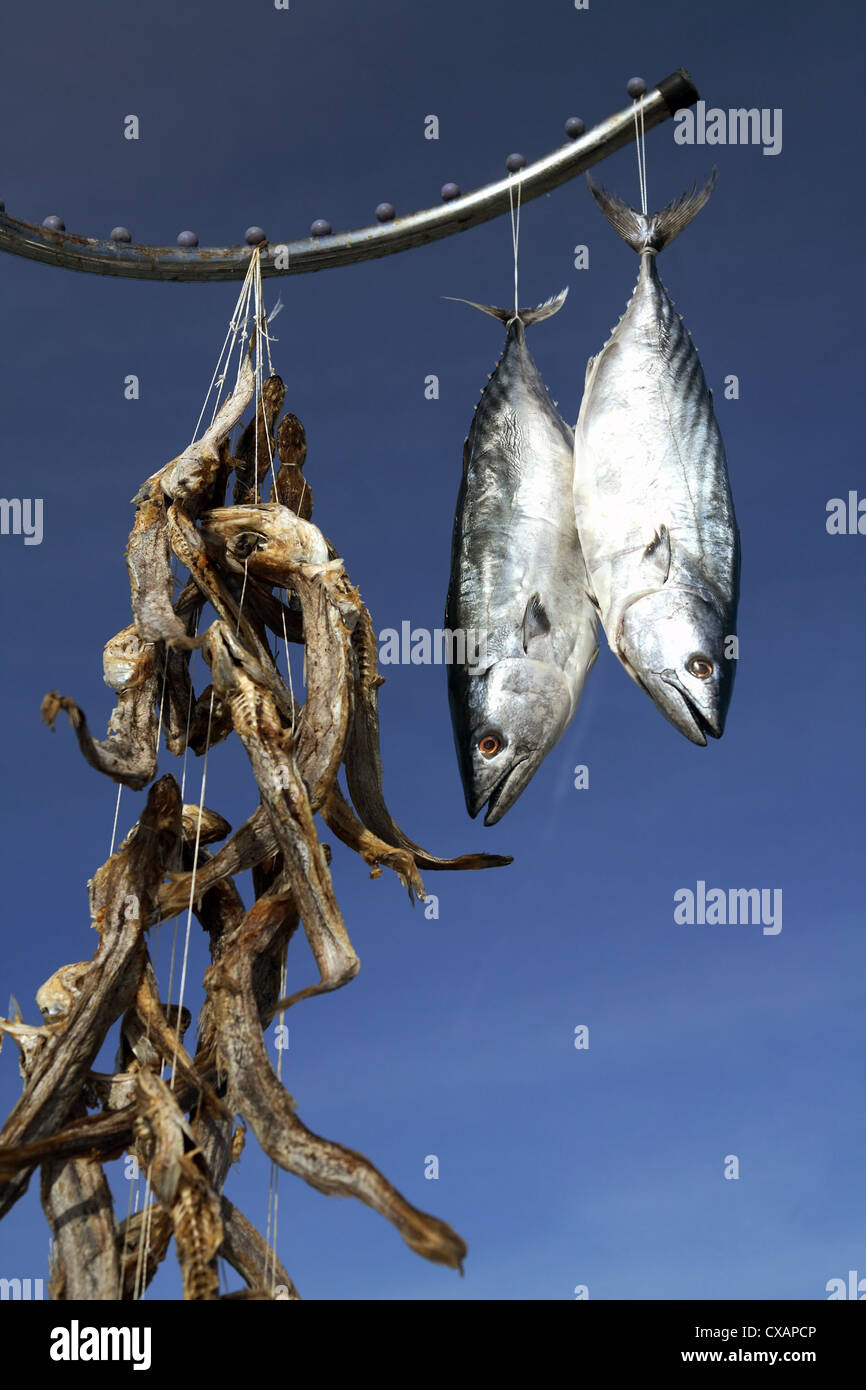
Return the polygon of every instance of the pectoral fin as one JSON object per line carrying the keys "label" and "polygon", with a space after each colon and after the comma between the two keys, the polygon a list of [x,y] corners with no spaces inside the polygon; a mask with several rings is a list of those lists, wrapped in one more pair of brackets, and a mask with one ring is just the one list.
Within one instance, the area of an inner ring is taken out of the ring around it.
{"label": "pectoral fin", "polygon": [[532,595],[526,607],[523,620],[523,647],[527,655],[532,655],[531,648],[533,644],[537,644],[547,637],[551,629],[551,622],[540,597],[537,593]]}
{"label": "pectoral fin", "polygon": [[654,583],[660,586],[666,582],[670,572],[672,555],[670,534],[666,526],[662,523],[657,529],[644,552],[643,560],[646,571]]}

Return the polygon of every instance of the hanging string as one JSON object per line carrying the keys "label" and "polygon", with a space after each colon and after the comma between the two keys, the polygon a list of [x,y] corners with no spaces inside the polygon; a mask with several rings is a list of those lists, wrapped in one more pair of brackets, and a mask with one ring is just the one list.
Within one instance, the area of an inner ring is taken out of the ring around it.
{"label": "hanging string", "polygon": [[[514,271],[514,318],[519,317],[518,278],[518,259],[520,210],[522,173],[518,173],[509,179],[509,198],[512,236]],[[513,189],[515,178],[517,183],[517,203],[515,212]]]}
{"label": "hanging string", "polygon": [[641,100],[635,98],[633,108],[640,194],[641,198],[641,209],[644,216],[648,216],[645,133],[643,104]]}
{"label": "hanging string", "polygon": [[[271,1159],[271,1166],[267,1221],[267,1238],[269,1251],[265,1266],[265,1286],[270,1288],[274,1285],[276,1272],[279,1182],[280,1170],[277,1164]],[[287,991],[288,940],[286,942],[282,953],[280,990],[281,998],[285,998]],[[280,1044],[277,1066],[278,1081],[282,1084],[283,1053],[286,1049],[282,1046],[285,1011],[282,1011],[278,1020]]]}
{"label": "hanging string", "polygon": [[[249,335],[248,329],[251,306],[254,326],[257,332],[254,370],[256,383],[255,448],[257,455],[258,437],[257,419],[259,407],[263,410],[261,394],[263,361],[262,337],[265,343],[265,350],[269,355],[268,336],[264,317],[260,255],[257,247],[250,258],[250,263],[231,323],[231,343],[226,361],[225,378],[234,348],[240,335],[240,344],[235,390],[239,382],[244,360],[244,345]],[[210,747],[210,743],[215,693],[213,687],[211,691],[196,831],[192,860],[192,868],[177,1012],[177,1023],[172,1067],[171,1090],[176,1088],[176,1065],[180,1030],[179,1026],[185,993],[195,890]],[[246,562],[245,574],[238,614],[238,630],[240,625],[246,585]],[[200,423],[207,403],[207,399],[199,418]],[[214,410],[215,417],[219,401],[219,395]],[[225,352],[224,343],[220,363]]]}
{"label": "hanging string", "polygon": [[[250,257],[250,264],[190,442],[195,442],[211,397],[215,393],[211,422],[218,413],[234,350],[239,345],[235,390],[239,382],[244,360],[244,347],[250,335],[250,319],[256,334],[254,370],[256,411],[254,433],[255,502],[259,501],[258,480],[258,410],[264,411],[262,391],[264,383],[264,358],[267,357],[269,376],[273,373],[268,326],[283,307],[280,300],[268,316],[264,312],[260,256],[257,248]],[[211,694],[199,801],[179,993],[175,1023],[175,1045],[171,1069],[171,1090],[175,1088],[181,1017],[186,986],[191,928],[208,768],[214,701],[214,690]],[[150,1251],[154,1206],[148,1166],[145,1182],[142,1228],[135,1274],[133,1298],[145,1297],[147,1263]],[[275,1271],[278,1188],[277,1165],[271,1161],[271,1187],[273,1194],[273,1241],[270,1258]],[[192,689],[191,685],[187,714],[187,737],[185,741],[180,799],[184,799],[192,706]],[[171,999],[176,959],[179,920],[176,915],[171,954],[168,998]],[[273,443],[269,431],[265,429],[271,474],[276,498],[276,478]],[[283,633],[290,690],[292,694],[292,674],[284,612]],[[163,677],[157,740],[161,736],[168,662]],[[240,625],[247,583],[247,562],[238,610],[238,630]],[[139,1207],[141,1175],[139,1171],[135,1194],[135,1213]],[[112,844],[113,850],[119,807],[119,787]],[[286,961],[284,957],[282,995],[286,992]],[[129,1229],[128,1222],[124,1251],[128,1245]],[[291,730],[294,734],[294,698]],[[282,1058],[280,1054],[278,1072],[281,1077]],[[165,1071],[164,1062],[159,1070],[162,1077]]]}
{"label": "hanging string", "polygon": [[[191,444],[196,438],[216,383],[218,389],[211,419],[215,418],[218,411],[231,357],[239,335],[245,340],[247,335],[245,326],[249,310],[249,303],[254,277],[254,268],[258,260],[258,250],[252,257],[240,292],[229,325],[193,434]],[[243,360],[243,352],[239,356],[238,376]],[[220,374],[224,356],[226,359],[225,366]]]}
{"label": "hanging string", "polygon": [[123,784],[119,782],[118,786],[111,839],[109,857],[114,853],[121,796]]}
{"label": "hanging string", "polygon": [[215,694],[212,686],[209,706],[208,721],[194,849],[192,859],[192,868],[183,959],[175,1031],[175,1044],[172,1063],[171,1091],[175,1089],[177,1071],[176,1066],[180,1033],[180,1020],[185,990],[193,905],[195,897],[195,883],[198,861],[210,746],[211,728]]}
{"label": "hanging string", "polygon": [[[255,296],[254,322],[261,320],[261,279],[259,254],[257,249],[250,259],[250,265],[233,313],[191,440],[195,442],[211,396],[216,391],[211,420],[217,415],[235,346],[240,342],[235,390],[239,381],[244,359],[243,345],[249,335],[250,301]],[[212,689],[195,839],[191,885],[181,972],[180,993],[175,1022],[175,1047],[172,1062],[171,1090],[175,1087],[181,1016],[186,983],[196,873],[198,862],[214,701]],[[144,1209],[133,1296],[143,1298],[146,1291],[146,1268],[151,1244],[154,1201],[148,1201],[151,1194],[150,1167],[145,1178]],[[193,691],[191,683],[188,702],[181,788],[181,802],[185,792]],[[171,954],[168,997],[171,1001],[177,948],[178,919],[176,915]],[[262,378],[261,367],[261,346],[257,343],[256,361],[257,405],[260,398]],[[166,659],[164,674],[157,739],[161,737],[167,669]],[[138,1210],[141,1175],[139,1171],[134,1210]],[[265,348],[270,359],[268,336],[265,330]],[[165,1075],[165,1062],[160,1066],[160,1077]]]}

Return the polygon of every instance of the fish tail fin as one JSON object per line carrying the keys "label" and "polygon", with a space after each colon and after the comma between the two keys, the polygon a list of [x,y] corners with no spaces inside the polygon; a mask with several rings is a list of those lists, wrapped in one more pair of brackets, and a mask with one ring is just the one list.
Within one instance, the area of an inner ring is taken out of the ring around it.
{"label": "fish tail fin", "polygon": [[453,296],[445,296],[446,299],[467,304],[497,319],[506,325],[517,317],[526,327],[552,316],[561,308],[568,293],[567,287],[538,306],[518,309],[516,314],[514,308],[500,308]]}
{"label": "fish tail fin", "polygon": [[590,191],[607,219],[619,236],[639,254],[648,249],[660,251],[680,233],[706,204],[715,186],[718,171],[714,168],[710,177],[699,191],[695,185],[659,212],[644,214],[631,207],[620,198],[595,184],[587,174]]}

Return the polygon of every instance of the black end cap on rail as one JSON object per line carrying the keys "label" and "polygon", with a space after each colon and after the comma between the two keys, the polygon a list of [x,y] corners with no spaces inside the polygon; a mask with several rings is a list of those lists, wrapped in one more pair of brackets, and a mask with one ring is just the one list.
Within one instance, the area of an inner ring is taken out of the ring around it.
{"label": "black end cap on rail", "polygon": [[672,116],[678,111],[694,105],[699,98],[699,93],[687,71],[683,67],[679,69],[658,83],[658,88]]}

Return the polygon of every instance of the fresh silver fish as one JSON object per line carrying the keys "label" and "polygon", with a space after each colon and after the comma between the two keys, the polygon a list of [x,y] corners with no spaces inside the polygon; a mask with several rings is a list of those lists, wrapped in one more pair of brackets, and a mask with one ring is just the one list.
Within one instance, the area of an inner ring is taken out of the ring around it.
{"label": "fresh silver fish", "polygon": [[587,576],[574,519],[572,494],[573,434],[558,413],[526,345],[525,328],[557,312],[565,298],[565,291],[535,309],[508,310],[473,304],[507,325],[506,345],[479,402],[464,448],[463,476],[456,509],[446,621],[449,631],[464,635],[469,660],[448,665],[449,701],[458,760],[469,814],[474,818],[487,802],[485,825],[495,824],[514,803],[572,719],[597,651],[597,616],[587,593]]}
{"label": "fresh silver fish", "polygon": [[643,215],[589,181],[592,192],[613,228],[642,257],[638,281],[626,311],[599,354],[588,362],[584,394],[575,432],[574,512],[592,586],[611,649],[664,715],[694,744],[722,736],[736,667],[725,639],[734,635],[739,582],[739,543],[723,444],[697,351],[656,271],[656,256],[693,218],[710,197],[716,173],[698,193],[693,190],[657,213]]}

